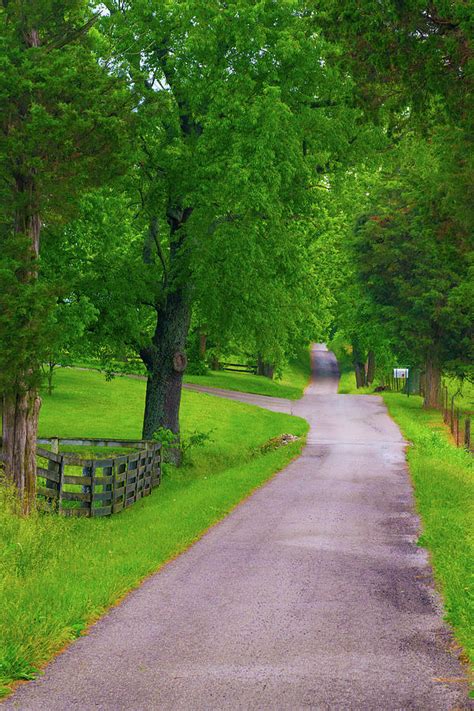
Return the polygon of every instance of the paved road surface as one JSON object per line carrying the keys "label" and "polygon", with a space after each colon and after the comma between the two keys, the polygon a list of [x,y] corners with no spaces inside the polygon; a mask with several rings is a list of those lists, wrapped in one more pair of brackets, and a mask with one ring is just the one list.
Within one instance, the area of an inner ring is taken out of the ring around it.
{"label": "paved road surface", "polygon": [[[21,687],[4,708],[37,711],[134,710],[301,709],[420,710],[439,711],[468,707],[462,683],[439,681],[461,677],[461,668],[448,649],[450,640],[432,591],[430,571],[425,552],[415,545],[419,525],[412,511],[412,496],[404,460],[404,444],[396,425],[389,419],[380,398],[337,395],[337,367],[333,356],[322,347],[314,347],[315,378],[301,401],[293,404],[294,411],[311,422],[310,440],[302,456],[230,515],[188,551],[149,580],[47,667],[44,677]],[[263,403],[268,399],[245,395],[246,402]],[[289,401],[280,402],[281,408],[288,412]]]}

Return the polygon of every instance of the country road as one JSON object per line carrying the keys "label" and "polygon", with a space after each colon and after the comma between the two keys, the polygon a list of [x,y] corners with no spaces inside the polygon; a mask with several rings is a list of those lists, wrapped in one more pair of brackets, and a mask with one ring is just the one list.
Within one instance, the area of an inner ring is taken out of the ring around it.
{"label": "country road", "polygon": [[251,709],[350,709],[390,711],[412,709],[435,711],[469,708],[461,666],[449,647],[452,641],[433,589],[426,552],[415,544],[419,531],[404,454],[405,444],[380,397],[337,395],[337,362],[323,345],[313,349],[313,379],[300,402],[233,393],[214,393],[306,417],[312,427],[302,455],[205,535],[194,546],[147,581],[51,663],[41,678],[20,687],[1,707],[29,711],[115,711]]}

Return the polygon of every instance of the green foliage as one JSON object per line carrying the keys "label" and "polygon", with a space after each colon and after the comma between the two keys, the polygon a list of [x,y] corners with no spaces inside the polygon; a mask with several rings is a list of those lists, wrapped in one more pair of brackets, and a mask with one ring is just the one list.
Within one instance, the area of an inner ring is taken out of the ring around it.
{"label": "green foliage", "polygon": [[[366,113],[379,123],[388,142],[369,172],[362,161],[355,176],[345,176],[346,186],[355,188],[352,199],[343,199],[338,207],[347,218],[343,230],[341,266],[345,277],[335,310],[336,327],[363,362],[369,349],[375,351],[378,365],[405,361],[407,365],[420,363],[429,351],[443,368],[462,376],[472,359],[470,322],[472,318],[472,232],[474,224],[472,205],[465,197],[473,191],[472,110],[472,8],[462,0],[429,3],[419,1],[352,4],[321,0],[317,4],[325,36],[343,47],[340,60],[354,80],[355,95]],[[355,245],[351,235],[355,217],[362,216]]]}
{"label": "green foliage", "polygon": [[200,360],[195,361],[190,361],[186,369],[186,373],[191,376],[196,375],[205,375],[209,372],[209,368],[204,361]]}
{"label": "green foliage", "polygon": [[[92,18],[86,1],[76,0],[66,3],[51,2],[31,3],[26,9],[23,2],[11,0],[0,11],[0,25],[2,72],[0,76],[0,103],[4,130],[0,148],[1,161],[7,183],[2,196],[12,207],[16,196],[11,189],[11,182],[19,171],[26,174],[31,170],[35,176],[38,203],[34,205],[47,220],[63,217],[73,204],[72,197],[80,192],[81,187],[104,181],[104,175],[110,176],[117,168],[116,155],[119,143],[124,137],[123,113],[117,109],[126,98],[122,84],[97,61],[97,47],[86,23]],[[35,40],[27,41],[33,32]]]}
{"label": "green foliage", "polygon": [[47,379],[50,394],[52,389],[52,380],[55,367],[69,365],[76,359],[87,354],[89,349],[89,343],[86,337],[87,331],[96,320],[98,312],[85,295],[77,297],[69,297],[56,304],[56,308],[52,311],[45,330],[46,346],[46,362],[41,366]]}
{"label": "green foliage", "polygon": [[426,109],[431,106],[434,97],[441,96],[452,117],[457,121],[460,117],[467,118],[470,106],[469,89],[473,74],[472,53],[472,5],[464,0],[437,0],[428,3],[424,0],[389,0],[383,4],[375,0],[366,0],[362,3],[348,3],[343,0],[318,0],[317,5],[321,12],[326,35],[339,41],[346,50],[343,56],[346,67],[356,81],[361,101],[375,112],[393,111],[392,126],[397,125],[410,110],[420,124],[426,124]]}
{"label": "green foliage", "polygon": [[[374,316],[381,329],[387,333],[401,359],[412,366],[422,364],[429,357],[444,369],[462,374],[472,360],[474,302],[472,262],[474,254],[468,236],[465,213],[459,213],[457,205],[443,199],[446,166],[439,151],[439,136],[435,135],[429,142],[418,139],[409,139],[401,145],[396,157],[396,172],[384,174],[385,179],[373,197],[373,208],[370,214],[360,220],[353,244],[357,275],[373,307]],[[462,167],[455,177],[467,186],[474,175]]]}
{"label": "green foliage", "polygon": [[192,460],[191,453],[196,449],[202,448],[213,441],[212,434],[212,430],[207,432],[196,430],[186,435],[181,435],[179,443],[179,448],[182,455],[182,462],[190,464]]}
{"label": "green foliage", "polygon": [[[331,319],[332,290],[325,277],[333,271],[326,256],[324,238],[317,239],[310,215],[322,191],[318,189],[327,171],[351,161],[367,137],[360,125],[360,113],[350,107],[351,81],[332,63],[333,49],[317,31],[317,17],[299,0],[286,3],[239,3],[238,9],[218,3],[137,3],[124,7],[113,1],[106,4],[111,16],[102,18],[102,27],[117,48],[115,62],[130,79],[130,90],[136,98],[136,140],[122,194],[107,191],[84,200],[81,217],[68,236],[86,252],[98,252],[97,259],[84,264],[84,288],[101,312],[100,337],[119,350],[125,345],[140,353],[151,347],[157,314],[180,283],[186,283],[186,297],[191,302],[198,322],[206,323],[208,335],[223,347],[231,341],[279,366],[301,344],[323,336]],[[98,236],[105,249],[94,248]]]}
{"label": "green foliage", "polygon": [[178,438],[176,434],[171,430],[167,428],[161,427],[153,434],[153,439],[161,444],[164,451],[169,448],[176,446],[178,442]]}
{"label": "green foliage", "polygon": [[37,283],[39,264],[36,258],[42,223],[57,224],[71,215],[78,197],[85,188],[100,184],[120,169],[119,155],[125,144],[125,124],[123,107],[127,99],[122,83],[99,60],[97,34],[89,31],[94,21],[86,1],[78,0],[66,3],[53,1],[26,3],[15,0],[6,0],[0,8],[0,233],[1,346],[0,351],[1,389],[5,391],[36,384],[40,366],[48,349],[56,347],[45,330],[51,311],[55,289],[52,284]]}
{"label": "green foliage", "polygon": [[25,279],[24,275],[34,270],[35,262],[26,241],[21,235],[3,240],[0,256],[0,393],[14,392],[19,387],[19,378],[24,385],[38,386],[40,378],[39,366],[46,356],[48,345],[48,338],[44,330],[44,320],[51,312],[54,307],[54,298],[47,286],[34,279]]}

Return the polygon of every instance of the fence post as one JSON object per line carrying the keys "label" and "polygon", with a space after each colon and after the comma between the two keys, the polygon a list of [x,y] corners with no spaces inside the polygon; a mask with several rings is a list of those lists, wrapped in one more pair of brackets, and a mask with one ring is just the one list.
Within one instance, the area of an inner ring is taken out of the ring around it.
{"label": "fence post", "polygon": [[471,447],[470,448],[471,438],[471,421],[468,417],[465,421],[464,442],[464,446],[467,451],[470,451]]}
{"label": "fence post", "polygon": [[96,471],[96,466],[94,462],[93,462],[91,467],[90,468],[91,483],[90,490],[90,512],[89,514],[91,518],[93,516],[94,502],[95,481]]}
{"label": "fence post", "polygon": [[[46,487],[58,491],[58,505],[59,507],[59,502],[61,482],[61,464],[48,458],[48,463],[47,468],[52,474],[53,478],[49,479],[45,476]],[[50,439],[51,452],[54,454],[59,454],[59,440],[56,436]],[[51,498],[46,499],[51,507],[54,500]]]}
{"label": "fence post", "polygon": [[59,466],[59,472],[58,495],[58,510],[60,513],[62,506],[62,499],[64,484],[64,474],[65,466],[64,461],[64,457],[62,454]]}
{"label": "fence post", "polygon": [[456,413],[456,444],[459,448],[459,437],[460,431],[459,433],[460,427],[460,412],[459,408],[457,408]]}
{"label": "fence post", "polygon": [[[91,478],[91,485],[84,484],[81,488],[82,493],[86,494],[90,494],[91,501],[89,505],[90,507],[90,516],[92,516],[93,500],[92,502],[93,494],[93,481],[94,471],[93,467],[89,466],[84,466],[82,470],[82,476]],[[86,504],[88,502],[83,502]]]}
{"label": "fence post", "polygon": [[450,420],[450,427],[451,433],[454,433],[454,394],[451,399],[451,403]]}

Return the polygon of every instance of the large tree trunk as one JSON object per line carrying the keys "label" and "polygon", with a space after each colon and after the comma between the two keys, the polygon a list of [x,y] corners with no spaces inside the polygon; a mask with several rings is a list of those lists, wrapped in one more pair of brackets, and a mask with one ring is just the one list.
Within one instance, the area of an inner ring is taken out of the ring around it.
{"label": "large tree trunk", "polygon": [[[170,242],[169,267],[166,267],[164,260],[165,278],[164,284],[165,292],[157,307],[157,323],[150,347],[141,352],[141,356],[147,368],[148,376],[143,427],[143,439],[151,439],[160,428],[169,429],[179,437],[179,413],[183,375],[187,362],[185,348],[191,320],[191,309],[188,296],[186,257],[182,253],[185,237],[185,224],[192,213],[192,207],[181,210],[169,208],[167,217],[170,228]],[[178,464],[178,450],[174,449],[174,459]],[[170,288],[168,284],[173,284],[174,288]]]}
{"label": "large tree trunk", "polygon": [[274,365],[266,361],[262,358],[261,354],[258,354],[257,359],[257,374],[268,378],[273,380],[274,374]]}
{"label": "large tree trunk", "polygon": [[424,398],[423,407],[427,409],[431,408],[435,408],[439,406],[439,402],[441,383],[441,371],[438,363],[431,358],[428,358],[426,362],[424,384]]}
{"label": "large tree trunk", "polygon": [[269,378],[269,379],[273,380],[274,374],[274,370],[275,368],[273,364],[269,363],[265,363],[264,373],[265,377]]}
{"label": "large tree trunk", "polygon": [[357,342],[353,340],[352,345],[352,357],[354,370],[356,378],[356,386],[358,389],[364,387],[366,384],[366,376],[364,358],[363,358]]}
{"label": "large tree trunk", "polygon": [[161,428],[169,429],[179,436],[179,411],[181,396],[183,373],[186,366],[185,346],[190,324],[190,307],[183,289],[168,295],[164,307],[158,311],[156,328],[151,348],[141,354],[148,371],[148,377],[143,428],[143,439],[151,439],[156,431]]}
{"label": "large tree trunk", "polygon": [[375,367],[376,365],[375,354],[373,350],[369,350],[367,359],[366,368],[366,381],[369,386],[373,383],[375,376]]}
{"label": "large tree trunk", "polygon": [[356,385],[357,389],[365,387],[365,373],[364,364],[359,361],[354,361],[354,370],[356,378]]}
{"label": "large tree trunk", "polygon": [[206,356],[207,346],[207,334],[203,329],[202,326],[199,330],[199,356],[201,360],[204,360]]}
{"label": "large tree trunk", "polygon": [[[2,423],[3,455],[6,476],[16,485],[24,514],[28,513],[34,502],[36,490],[36,463],[35,452],[39,413],[41,402],[36,388],[27,384],[35,381],[34,373],[30,371],[13,375],[11,386],[3,397],[3,414]],[[41,221],[36,209],[35,179],[32,175],[18,174],[16,178],[17,207],[14,228],[15,235],[25,236],[28,244],[25,269],[18,271],[17,276],[27,287],[28,283],[37,279],[37,260],[39,256],[40,243]],[[27,321],[23,328],[28,329]],[[26,313],[25,320],[29,319]]]}
{"label": "large tree trunk", "polygon": [[40,400],[35,390],[30,390],[3,397],[3,456],[6,475],[15,485],[19,493],[23,513],[28,514],[34,504],[36,488],[36,443]]}

